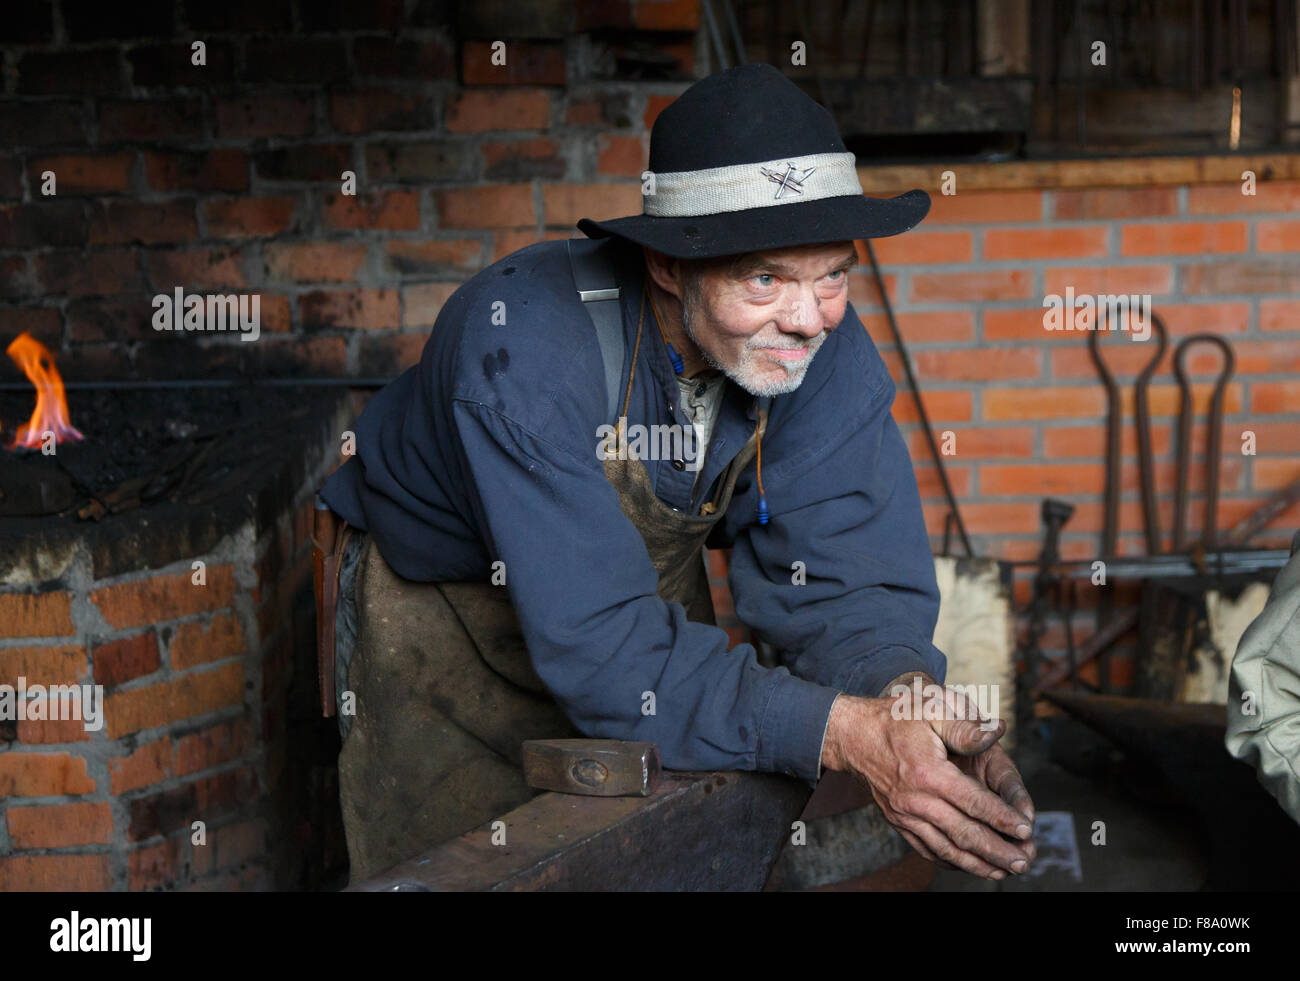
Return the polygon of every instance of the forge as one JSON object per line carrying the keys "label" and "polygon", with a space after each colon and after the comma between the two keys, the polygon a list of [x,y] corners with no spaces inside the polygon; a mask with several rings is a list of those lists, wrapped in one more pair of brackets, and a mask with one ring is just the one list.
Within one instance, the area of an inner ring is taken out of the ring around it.
{"label": "forge", "polygon": [[347,869],[333,763],[339,747],[336,726],[320,717],[315,667],[310,534],[314,490],[339,460],[340,438],[353,412],[345,389],[244,383],[223,386],[196,384],[77,388],[67,392],[67,417],[82,438],[60,438],[51,452],[11,446],[33,413],[33,391],[0,391],[0,684],[35,693],[62,685],[94,690],[103,697],[102,725],[96,729],[37,709],[0,720],[0,793],[76,822],[75,845],[23,824],[0,826],[0,857],[12,857],[0,890],[79,887],[83,889],[316,889]]}

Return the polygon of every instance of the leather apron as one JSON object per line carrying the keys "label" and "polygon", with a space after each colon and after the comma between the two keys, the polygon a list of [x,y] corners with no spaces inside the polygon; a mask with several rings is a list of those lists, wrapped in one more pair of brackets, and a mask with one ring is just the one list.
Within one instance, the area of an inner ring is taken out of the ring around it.
{"label": "leather apron", "polygon": [[[581,737],[535,674],[506,588],[479,582],[412,582],[394,574],[367,536],[356,576],[357,646],[348,669],[347,686],[355,699],[355,715],[339,758],[340,797],[354,883],[507,813],[540,793],[523,782],[521,744],[528,739]],[[716,496],[695,515],[679,512],[657,499],[644,464],[625,451],[601,463],[626,515],[639,532],[658,575],[658,596],[682,604],[691,621],[716,623],[702,551],[708,535],[727,510],[738,477],[754,458],[758,438],[768,422],[766,408],[760,404],[756,430],[718,479]],[[620,418],[613,423],[620,445],[627,447],[626,421],[641,336],[640,323]]]}

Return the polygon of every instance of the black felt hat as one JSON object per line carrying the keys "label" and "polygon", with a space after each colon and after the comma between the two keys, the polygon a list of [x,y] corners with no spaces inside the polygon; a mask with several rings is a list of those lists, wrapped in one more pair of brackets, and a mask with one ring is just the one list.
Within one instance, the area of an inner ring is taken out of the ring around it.
{"label": "black felt hat", "polygon": [[714,73],[691,86],[660,113],[652,129],[648,169],[654,177],[652,187],[643,186],[643,214],[598,222],[584,217],[577,225],[590,239],[616,235],[678,258],[705,258],[802,245],[897,235],[917,225],[930,210],[929,195],[915,189],[891,198],[865,197],[857,177],[854,155],[847,152],[831,114],[770,64],[748,64]]}

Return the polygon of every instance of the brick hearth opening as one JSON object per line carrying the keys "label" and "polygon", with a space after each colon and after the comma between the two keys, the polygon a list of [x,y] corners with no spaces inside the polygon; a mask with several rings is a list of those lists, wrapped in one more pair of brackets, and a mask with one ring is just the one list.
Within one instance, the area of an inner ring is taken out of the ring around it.
{"label": "brick hearth opening", "polygon": [[[38,517],[0,516],[0,685],[26,688],[25,718],[0,719],[0,890],[295,889],[327,886],[347,870],[336,788],[337,729],[320,715],[315,667],[310,538],[313,492],[339,457],[339,439],[352,413],[345,395],[283,390],[269,399],[265,389],[241,403],[259,409],[225,419],[212,450],[188,470],[193,489],[93,520],[79,520],[72,511]],[[100,421],[86,415],[90,397],[70,397],[72,419],[85,418],[86,444],[58,445],[56,459],[78,488],[89,489],[86,465]],[[47,687],[102,686],[102,719],[52,719]],[[203,389],[183,392],[185,403],[217,416],[234,412],[230,395]],[[8,479],[24,468],[53,468],[50,460],[0,449]],[[194,428],[169,405],[161,413],[173,433]],[[139,425],[122,439],[142,443]],[[294,411],[268,412],[278,402]]]}

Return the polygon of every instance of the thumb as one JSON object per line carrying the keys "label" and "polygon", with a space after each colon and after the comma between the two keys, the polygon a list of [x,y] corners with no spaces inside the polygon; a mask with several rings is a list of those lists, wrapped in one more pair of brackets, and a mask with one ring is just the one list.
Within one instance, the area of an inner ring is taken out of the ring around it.
{"label": "thumb", "polygon": [[962,755],[978,755],[993,746],[1006,731],[1006,724],[1001,720],[990,720],[983,722],[963,720],[943,720],[935,722],[935,730],[949,751]]}

